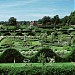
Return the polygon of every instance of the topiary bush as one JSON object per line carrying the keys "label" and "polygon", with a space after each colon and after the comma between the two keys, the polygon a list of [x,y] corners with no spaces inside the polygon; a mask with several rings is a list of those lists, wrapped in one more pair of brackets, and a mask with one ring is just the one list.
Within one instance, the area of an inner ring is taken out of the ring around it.
{"label": "topiary bush", "polygon": [[52,49],[47,48],[43,48],[37,52],[30,60],[32,62],[38,62],[38,58],[40,55],[40,54],[44,53],[46,60],[46,62],[50,62],[47,60],[47,56],[48,57],[52,58],[55,57],[55,61],[58,62],[63,59],[54,52],[53,51]]}
{"label": "topiary bush", "polygon": [[0,57],[0,63],[13,63],[15,59],[16,64],[17,63],[19,63],[23,62],[24,56],[22,56],[20,52],[15,49],[14,49],[8,48],[10,49],[5,50],[1,56]]}

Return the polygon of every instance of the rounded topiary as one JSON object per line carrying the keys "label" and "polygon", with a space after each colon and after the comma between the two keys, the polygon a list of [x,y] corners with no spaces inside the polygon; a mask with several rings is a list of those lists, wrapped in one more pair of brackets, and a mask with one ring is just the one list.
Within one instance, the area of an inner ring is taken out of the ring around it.
{"label": "rounded topiary", "polygon": [[[38,58],[40,55],[40,54],[44,53],[46,60],[46,62],[48,62],[47,57],[53,58],[54,57],[55,57],[55,61],[58,62],[59,62],[60,59],[61,61],[61,57],[59,56],[54,52],[53,51],[52,49],[46,48],[41,48],[43,49],[39,50],[40,51],[36,53],[30,60],[32,62],[38,62]],[[59,61],[58,59],[59,57]]]}
{"label": "rounded topiary", "polygon": [[23,57],[19,51],[15,49],[7,49],[7,51],[6,49],[0,57],[0,62],[3,63],[13,63],[15,59],[16,64],[17,63],[19,63],[23,62],[24,57]]}

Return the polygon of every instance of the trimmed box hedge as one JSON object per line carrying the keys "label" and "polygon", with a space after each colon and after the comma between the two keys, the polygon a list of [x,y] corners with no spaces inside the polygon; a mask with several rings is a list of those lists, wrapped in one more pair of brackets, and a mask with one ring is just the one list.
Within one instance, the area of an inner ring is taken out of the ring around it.
{"label": "trimmed box hedge", "polygon": [[[30,64],[26,64],[23,66],[16,66],[16,64],[13,65],[15,66],[1,66],[0,69],[0,75],[75,75],[75,64],[73,63],[74,64],[70,63],[49,63],[44,65],[41,63],[34,63],[32,64],[28,63]],[[21,65],[22,65],[22,64],[21,63]]]}

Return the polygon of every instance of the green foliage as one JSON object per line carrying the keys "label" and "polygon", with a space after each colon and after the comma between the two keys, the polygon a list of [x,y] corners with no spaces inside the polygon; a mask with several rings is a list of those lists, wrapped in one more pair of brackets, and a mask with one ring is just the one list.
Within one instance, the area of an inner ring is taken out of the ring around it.
{"label": "green foliage", "polygon": [[42,22],[45,26],[49,21],[50,23],[50,17],[48,16],[44,16],[42,19]]}
{"label": "green foliage", "polygon": [[12,17],[10,17],[9,21],[9,25],[13,25],[14,26],[15,25],[16,27],[17,23],[16,18]]}
{"label": "green foliage", "polygon": [[[59,15],[55,15],[52,19],[50,16],[45,16],[41,19],[37,20],[39,21],[34,21],[33,25],[36,26],[38,25],[40,28],[40,26],[44,27],[42,26],[47,27],[45,26],[54,27],[56,30],[56,27],[59,27],[67,25],[75,25],[75,11],[71,12],[72,13],[68,16],[64,16],[64,18],[59,18]],[[19,29],[20,26],[20,29],[27,29],[23,27],[25,26],[22,27],[21,25],[25,25],[26,26],[30,25],[30,22],[28,21],[18,21],[17,23],[16,18],[12,17],[10,17],[10,20],[9,18],[8,22],[1,21],[0,24],[0,25],[4,25],[2,26],[7,25],[9,24],[10,26],[14,25],[13,26],[19,25],[15,28]],[[3,27],[0,27],[0,29],[4,30],[3,29]],[[6,27],[5,31],[7,29]],[[9,28],[8,27],[8,29],[9,29]]]}
{"label": "green foliage", "polygon": [[[37,64],[28,65],[27,63],[25,66],[22,67],[16,67],[16,66],[13,67],[9,67],[7,66],[7,67],[0,67],[0,74],[2,75],[3,74],[3,75],[75,75],[75,64],[74,63],[54,63],[54,64],[49,63],[49,64],[46,64],[46,65],[40,65],[41,63]],[[13,64],[16,65],[16,64]],[[39,66],[40,65],[40,66]]]}
{"label": "green foliage", "polygon": [[75,25],[75,16],[73,16],[70,21],[71,26],[72,25]]}
{"label": "green foliage", "polygon": [[75,25],[75,11],[73,13],[72,11],[69,17],[69,20],[71,25]]}
{"label": "green foliage", "polygon": [[14,26],[6,25],[8,26],[4,25],[0,27],[1,30],[16,30],[16,27]]}
{"label": "green foliage", "polygon": [[43,53],[41,54],[40,52],[40,56],[38,58],[38,62],[43,63],[43,66],[46,61],[45,54]]}
{"label": "green foliage", "polygon": [[[36,53],[30,60],[30,61],[36,63],[34,62],[38,62],[38,58],[42,59],[40,58],[40,54],[42,54],[41,57],[43,57],[46,59],[46,62],[50,62],[47,60],[47,57],[53,58],[54,56],[55,58],[56,63],[60,58],[60,60],[62,60],[60,56],[59,56],[54,52],[53,51],[53,50],[46,47],[44,47]],[[44,53],[44,56],[43,55],[42,53]],[[58,59],[58,58],[59,58],[59,59]]]}
{"label": "green foliage", "polygon": [[53,24],[58,25],[60,22],[59,15],[57,15],[53,17],[52,20]]}
{"label": "green foliage", "polygon": [[38,22],[38,24],[42,24],[42,19],[39,19]]}
{"label": "green foliage", "polygon": [[12,48],[8,49],[5,51],[3,53],[0,57],[0,63],[13,63],[14,62],[14,58],[16,63],[23,62],[24,57],[22,56],[20,52],[14,49],[10,49]]}
{"label": "green foliage", "polygon": [[20,25],[19,27],[21,30],[26,29],[29,27],[26,25]]}
{"label": "green foliage", "polygon": [[62,20],[63,24],[64,25],[68,24],[69,16],[65,16]]}
{"label": "green foliage", "polygon": [[4,38],[0,43],[1,45],[8,46],[12,46],[13,44],[13,40],[8,38]]}
{"label": "green foliage", "polygon": [[17,34],[16,32],[16,36],[23,36],[22,32],[18,32]]}

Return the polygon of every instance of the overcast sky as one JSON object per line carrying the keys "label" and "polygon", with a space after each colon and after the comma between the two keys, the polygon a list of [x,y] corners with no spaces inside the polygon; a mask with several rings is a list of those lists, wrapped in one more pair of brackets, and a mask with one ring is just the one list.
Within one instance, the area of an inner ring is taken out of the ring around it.
{"label": "overcast sky", "polygon": [[16,20],[24,20],[22,21],[26,20],[30,20],[29,21],[33,20],[37,20],[43,17],[44,16],[48,16],[53,17],[55,15],[59,15],[59,17],[63,17],[70,14],[71,12],[75,10],[74,2],[75,0],[0,0],[0,21],[7,21],[10,17],[14,17],[18,19]]}

